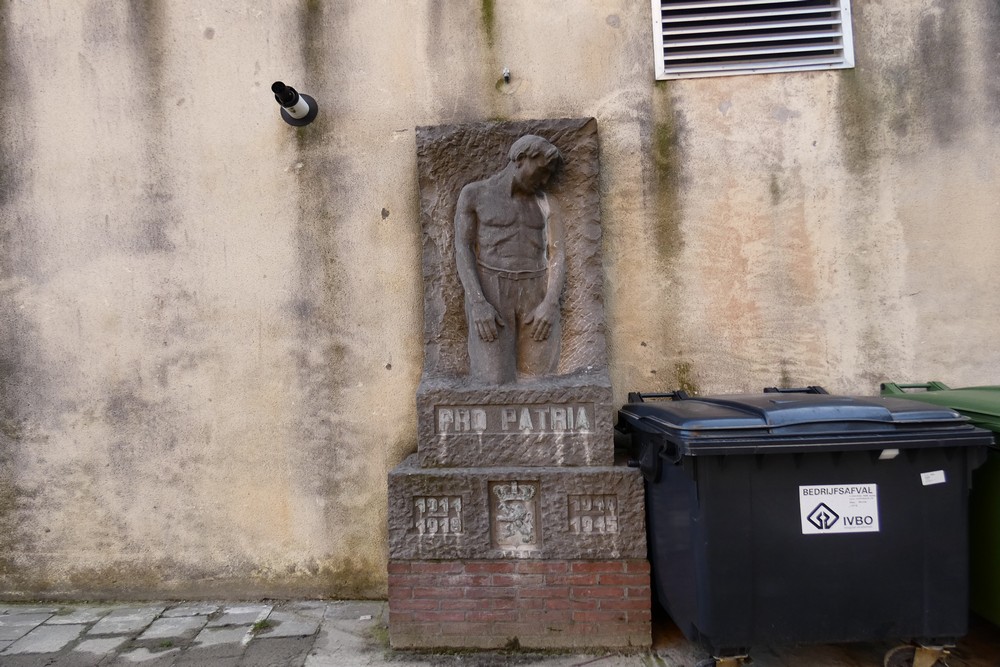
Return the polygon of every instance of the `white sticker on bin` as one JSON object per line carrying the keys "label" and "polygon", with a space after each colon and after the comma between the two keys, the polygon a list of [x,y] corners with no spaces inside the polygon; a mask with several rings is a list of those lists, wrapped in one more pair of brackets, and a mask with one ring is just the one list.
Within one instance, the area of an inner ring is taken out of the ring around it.
{"label": "white sticker on bin", "polygon": [[946,483],[946,478],[944,470],[938,470],[936,471],[921,473],[921,480],[923,485],[926,486]]}
{"label": "white sticker on bin", "polygon": [[799,486],[801,526],[803,535],[879,532],[879,518],[877,494],[877,484],[860,484]]}

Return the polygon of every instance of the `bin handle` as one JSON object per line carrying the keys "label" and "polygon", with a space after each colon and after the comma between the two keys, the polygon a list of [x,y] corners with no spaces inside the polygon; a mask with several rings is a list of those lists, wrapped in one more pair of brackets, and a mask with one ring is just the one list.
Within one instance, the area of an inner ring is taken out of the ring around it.
{"label": "bin handle", "polygon": [[683,390],[676,390],[676,391],[665,393],[656,393],[628,392],[627,399],[628,403],[644,403],[646,398],[655,399],[669,398],[672,400],[686,400],[691,398],[689,394]]}
{"label": "bin handle", "polygon": [[813,385],[802,388],[790,388],[766,387],[763,389],[763,393],[798,393],[821,394],[829,394],[823,387]]}
{"label": "bin handle", "polygon": [[925,383],[881,383],[880,387],[883,392],[894,395],[907,394],[906,389],[921,389],[927,391],[949,390],[951,388],[939,381],[932,381]]}

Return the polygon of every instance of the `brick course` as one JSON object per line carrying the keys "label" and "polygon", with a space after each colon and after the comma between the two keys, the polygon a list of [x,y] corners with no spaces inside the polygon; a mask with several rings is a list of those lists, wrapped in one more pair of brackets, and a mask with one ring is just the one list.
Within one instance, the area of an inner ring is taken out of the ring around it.
{"label": "brick course", "polygon": [[569,647],[649,647],[651,606],[649,564],[645,560],[603,561],[546,560],[542,561],[390,561],[389,568],[390,641],[394,648],[431,648],[454,647],[498,648],[514,644],[528,648]]}

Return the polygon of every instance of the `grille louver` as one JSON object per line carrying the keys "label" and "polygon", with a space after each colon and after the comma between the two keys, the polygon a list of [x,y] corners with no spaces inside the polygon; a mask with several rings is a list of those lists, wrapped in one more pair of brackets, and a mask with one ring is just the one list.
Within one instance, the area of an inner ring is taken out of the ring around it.
{"label": "grille louver", "polygon": [[849,0],[653,0],[654,29],[657,63],[657,79],[728,75],[814,69],[825,69],[853,67],[853,55]]}

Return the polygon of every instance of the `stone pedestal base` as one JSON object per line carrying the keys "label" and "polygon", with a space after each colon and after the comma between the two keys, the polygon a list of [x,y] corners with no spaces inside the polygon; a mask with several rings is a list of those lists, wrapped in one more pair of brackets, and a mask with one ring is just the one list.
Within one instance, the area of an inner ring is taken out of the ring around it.
{"label": "stone pedestal base", "polygon": [[415,454],[389,474],[389,624],[391,645],[400,649],[449,647],[494,648],[516,645],[535,648],[642,647],[650,645],[650,583],[646,549],[642,478],[637,470],[622,466],[574,467],[420,468]]}
{"label": "stone pedestal base", "polygon": [[518,646],[525,648],[648,647],[651,639],[650,620],[651,606],[649,565],[645,559],[611,560],[557,560],[486,560],[458,561],[394,560],[389,563],[389,614],[390,644],[395,648],[436,648],[459,647],[488,649]]}

